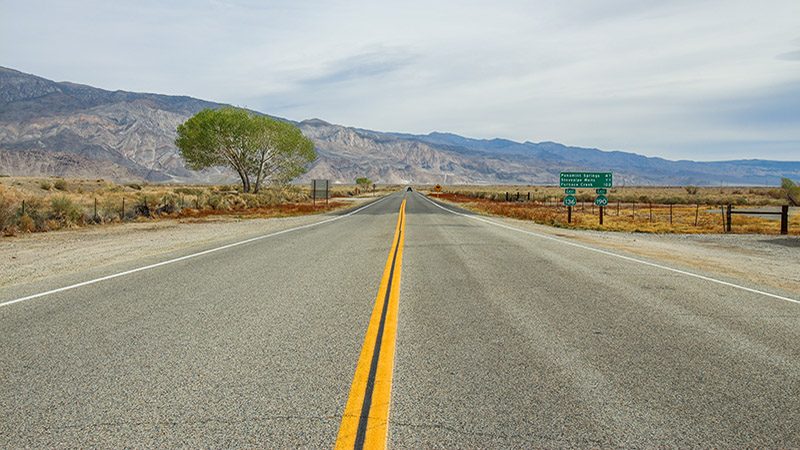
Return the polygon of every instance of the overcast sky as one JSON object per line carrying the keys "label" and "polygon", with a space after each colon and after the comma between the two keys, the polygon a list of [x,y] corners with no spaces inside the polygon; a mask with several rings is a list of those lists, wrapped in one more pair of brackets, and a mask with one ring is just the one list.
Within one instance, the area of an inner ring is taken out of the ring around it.
{"label": "overcast sky", "polygon": [[238,1],[234,0],[178,1],[0,1],[0,64],[59,81],[72,81],[104,88],[186,95],[230,103],[297,120],[315,117],[334,123],[377,130],[419,133],[447,131],[478,138],[504,137],[520,141],[555,141],[572,145],[626,150],[673,159],[713,160],[743,158],[800,160],[800,0],[704,0],[394,1]]}

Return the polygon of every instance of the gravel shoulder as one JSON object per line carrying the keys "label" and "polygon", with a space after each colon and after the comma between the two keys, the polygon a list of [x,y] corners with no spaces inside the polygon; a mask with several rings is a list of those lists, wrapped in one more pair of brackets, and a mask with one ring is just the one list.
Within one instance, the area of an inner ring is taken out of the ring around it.
{"label": "gravel shoulder", "polygon": [[[214,217],[199,219],[162,220],[119,224],[42,233],[35,233],[0,239],[0,289],[26,284],[48,278],[79,273],[104,267],[172,253],[183,250],[212,246],[320,221],[330,217],[330,213],[280,218],[252,218]],[[364,203],[372,198],[349,198],[354,207]]]}
{"label": "gravel shoulder", "polygon": [[[511,226],[576,241],[595,247],[661,262],[671,266],[742,281],[752,285],[779,289],[792,294],[800,294],[800,237],[771,235],[673,234],[658,234],[609,232],[555,228],[527,221],[497,216],[490,216],[495,220],[504,222]],[[457,207],[456,203],[442,202]]]}

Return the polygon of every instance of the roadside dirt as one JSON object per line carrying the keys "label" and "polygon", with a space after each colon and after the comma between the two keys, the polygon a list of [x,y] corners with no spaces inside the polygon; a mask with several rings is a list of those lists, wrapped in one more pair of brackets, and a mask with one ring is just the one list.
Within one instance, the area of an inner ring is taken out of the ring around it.
{"label": "roadside dirt", "polygon": [[[233,240],[237,237],[251,236],[273,232],[323,220],[329,216],[315,214],[309,215],[263,219],[255,218],[245,219],[221,216],[217,217],[174,219],[117,224],[41,233],[32,233],[0,238],[0,287],[7,287],[31,282],[53,276],[75,273],[104,266],[156,256],[188,248],[206,246]],[[369,198],[347,199],[355,206],[369,200]]]}
{"label": "roadside dirt", "polygon": [[777,288],[795,294],[800,294],[800,236],[752,235],[670,234],[653,234],[560,229],[537,224],[527,221],[493,216],[492,220],[500,220],[512,226],[583,243],[595,247],[661,262],[672,267],[693,270],[749,282],[758,286]]}

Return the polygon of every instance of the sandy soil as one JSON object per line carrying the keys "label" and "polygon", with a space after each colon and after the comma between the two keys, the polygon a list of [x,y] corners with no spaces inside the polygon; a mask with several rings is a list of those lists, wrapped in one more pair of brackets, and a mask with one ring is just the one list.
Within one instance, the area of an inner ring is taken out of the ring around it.
{"label": "sandy soil", "polygon": [[[323,220],[330,216],[320,215],[308,215],[283,218],[253,219],[242,219],[221,217],[200,219],[164,220],[120,224],[43,233],[36,233],[0,238],[0,288],[28,283],[52,276],[69,274],[164,254],[194,247],[210,246],[216,243],[229,242]],[[370,198],[348,199],[354,205],[363,203]]]}
{"label": "sandy soil", "polygon": [[662,262],[671,267],[695,270],[748,282],[758,286],[776,288],[800,295],[800,236],[752,235],[674,234],[650,234],[560,229],[515,219],[493,217],[516,227],[575,241],[599,248]]}

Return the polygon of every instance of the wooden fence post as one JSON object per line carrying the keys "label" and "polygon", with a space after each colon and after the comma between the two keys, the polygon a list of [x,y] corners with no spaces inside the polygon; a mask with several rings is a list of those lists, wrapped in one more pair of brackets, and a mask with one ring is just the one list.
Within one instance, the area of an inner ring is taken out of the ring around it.
{"label": "wooden fence post", "polygon": [[726,232],[730,233],[732,230],[732,205],[728,203],[727,208],[727,212],[726,219],[727,223],[726,228]]}
{"label": "wooden fence post", "polygon": [[699,212],[699,204],[697,204],[696,207],[695,223],[694,224],[696,228],[698,226]]}
{"label": "wooden fence post", "polygon": [[724,206],[722,205],[720,206],[721,210],[722,224],[723,228],[723,232],[726,232],[727,229],[725,217],[725,213]]}
{"label": "wooden fence post", "polygon": [[788,216],[789,206],[787,205],[782,205],[781,210],[781,235],[788,235]]}

